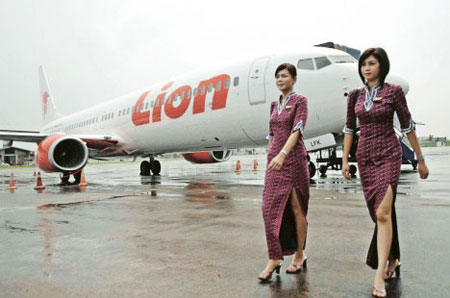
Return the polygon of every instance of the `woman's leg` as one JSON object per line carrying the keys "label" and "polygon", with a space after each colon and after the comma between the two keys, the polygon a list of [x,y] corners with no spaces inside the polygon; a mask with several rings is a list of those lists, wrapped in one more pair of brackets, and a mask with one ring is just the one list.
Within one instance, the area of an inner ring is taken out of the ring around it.
{"label": "woman's leg", "polygon": [[384,280],[386,269],[386,265],[390,252],[392,241],[392,215],[393,193],[391,185],[389,185],[385,194],[383,200],[376,211],[377,223],[377,241],[378,263],[378,267],[375,275],[374,286],[378,288],[384,288]]}
{"label": "woman's leg", "polygon": [[291,204],[295,219],[296,224],[296,228],[298,247],[296,252],[292,263],[299,265],[302,264],[304,256],[303,251],[307,233],[307,222],[303,211],[299,202],[297,192],[294,187],[291,194]]}

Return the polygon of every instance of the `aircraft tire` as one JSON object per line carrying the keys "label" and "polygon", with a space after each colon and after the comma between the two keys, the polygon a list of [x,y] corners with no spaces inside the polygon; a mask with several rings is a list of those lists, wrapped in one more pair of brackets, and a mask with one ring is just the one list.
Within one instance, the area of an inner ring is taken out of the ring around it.
{"label": "aircraft tire", "polygon": [[161,165],[159,161],[158,160],[154,160],[151,165],[151,171],[153,175],[159,175],[161,171]]}
{"label": "aircraft tire", "polygon": [[148,161],[142,161],[140,167],[140,175],[143,176],[150,176],[150,162]]}
{"label": "aircraft tire", "polygon": [[310,178],[314,177],[316,173],[316,167],[313,162],[309,162],[309,164],[308,165]]}

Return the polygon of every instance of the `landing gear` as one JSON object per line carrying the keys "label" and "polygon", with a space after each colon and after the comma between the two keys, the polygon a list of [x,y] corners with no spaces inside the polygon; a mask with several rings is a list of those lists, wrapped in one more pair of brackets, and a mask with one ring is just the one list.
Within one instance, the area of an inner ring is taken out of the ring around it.
{"label": "landing gear", "polygon": [[[66,172],[64,172],[60,177],[61,181],[60,185],[65,186],[72,185],[76,185],[80,184],[81,178],[81,170],[78,171],[74,173]],[[70,177],[72,174],[75,180],[73,183],[69,182]]]}
{"label": "landing gear", "polygon": [[142,161],[140,167],[140,175],[143,176],[150,176],[152,172],[153,175],[159,175],[161,171],[161,164],[157,159],[156,161],[152,155],[150,158],[150,161]]}
{"label": "landing gear", "polygon": [[69,180],[70,176],[70,173],[62,173],[62,176],[60,176],[61,181],[61,185],[68,185],[70,184]]}
{"label": "landing gear", "polygon": [[72,175],[74,176],[75,180],[74,184],[78,185],[79,183],[80,185],[81,177],[81,171],[82,170],[78,171]]}

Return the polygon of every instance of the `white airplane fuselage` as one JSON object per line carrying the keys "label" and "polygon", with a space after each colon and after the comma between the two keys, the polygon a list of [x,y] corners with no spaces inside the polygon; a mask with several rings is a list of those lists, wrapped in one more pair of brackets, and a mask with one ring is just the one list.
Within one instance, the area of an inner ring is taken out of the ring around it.
{"label": "white airplane fuselage", "polygon": [[[311,47],[284,54],[265,55],[209,70],[184,75],[114,99],[53,121],[44,126],[42,132],[48,134],[63,133],[69,135],[98,135],[113,136],[118,139],[121,149],[129,154],[145,155],[172,152],[187,152],[221,150],[249,147],[258,147],[267,145],[266,136],[268,134],[270,102],[278,100],[280,92],[276,87],[274,75],[277,67],[282,63],[287,62],[297,66],[300,60],[311,58],[313,69],[296,68],[298,77],[294,90],[308,98],[308,118],[304,135],[305,140],[330,133],[341,134],[345,119],[348,92],[362,85],[357,69],[357,61],[344,52],[327,48]],[[332,63],[318,70],[319,62],[313,59],[325,56]],[[390,75],[390,82],[407,87],[407,83],[399,77]],[[346,62],[339,62],[337,57],[345,57]]]}

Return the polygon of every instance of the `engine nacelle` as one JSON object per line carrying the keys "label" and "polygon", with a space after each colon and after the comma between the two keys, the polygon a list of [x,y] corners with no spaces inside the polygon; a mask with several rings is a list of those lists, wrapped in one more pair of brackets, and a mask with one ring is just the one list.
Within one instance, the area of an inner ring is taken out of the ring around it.
{"label": "engine nacelle", "polygon": [[233,151],[229,150],[224,150],[222,151],[211,151],[199,152],[189,153],[183,154],[183,156],[187,161],[200,164],[203,163],[214,163],[227,161],[231,156]]}
{"label": "engine nacelle", "polygon": [[85,143],[80,139],[76,137],[60,134],[62,135],[54,135],[46,138],[39,143],[36,158],[36,162],[40,169],[47,172],[73,172],[82,168],[86,165],[88,158],[88,149]]}

